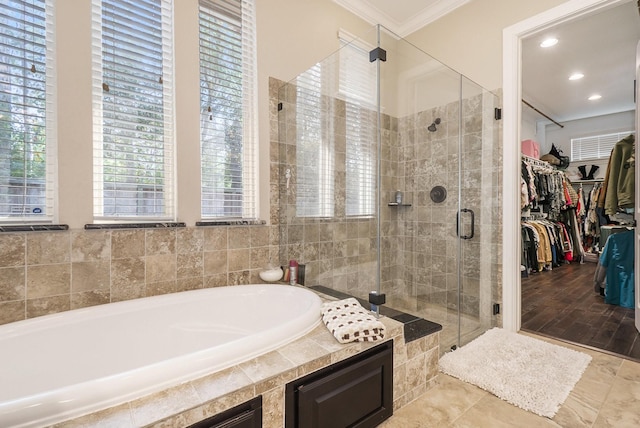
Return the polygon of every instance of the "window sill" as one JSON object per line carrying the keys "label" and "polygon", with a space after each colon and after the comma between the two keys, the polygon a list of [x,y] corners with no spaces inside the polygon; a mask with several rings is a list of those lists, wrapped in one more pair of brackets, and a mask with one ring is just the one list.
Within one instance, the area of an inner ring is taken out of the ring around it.
{"label": "window sill", "polygon": [[25,224],[23,225],[0,225],[0,232],[10,232],[49,231],[65,231],[69,229],[69,226],[65,224]]}
{"label": "window sill", "polygon": [[131,229],[154,228],[179,228],[186,227],[186,224],[181,222],[154,222],[150,223],[116,223],[94,224],[86,224],[83,229],[90,230],[120,229]]}
{"label": "window sill", "polygon": [[205,227],[216,226],[241,226],[262,225],[266,225],[266,221],[262,220],[258,220],[254,219],[255,220],[215,220],[199,221],[194,224],[197,226]]}

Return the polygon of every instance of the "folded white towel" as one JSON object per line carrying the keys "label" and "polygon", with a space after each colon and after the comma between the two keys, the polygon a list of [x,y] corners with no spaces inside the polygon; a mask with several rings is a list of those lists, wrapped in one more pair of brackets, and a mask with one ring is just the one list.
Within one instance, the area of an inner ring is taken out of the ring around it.
{"label": "folded white towel", "polygon": [[384,324],[377,319],[370,312],[363,308],[355,298],[348,298],[343,300],[324,303],[321,308],[322,320],[335,337],[341,343],[372,341],[382,340],[384,337],[385,329]]}

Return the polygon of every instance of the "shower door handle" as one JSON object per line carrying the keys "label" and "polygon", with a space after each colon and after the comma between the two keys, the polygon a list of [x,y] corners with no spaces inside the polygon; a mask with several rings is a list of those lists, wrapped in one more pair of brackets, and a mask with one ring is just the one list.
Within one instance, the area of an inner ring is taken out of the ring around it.
{"label": "shower door handle", "polygon": [[[456,225],[457,235],[462,239],[468,240],[473,238],[475,233],[475,215],[473,210],[465,208],[463,208],[456,214]],[[470,235],[461,235],[460,232],[461,227],[460,224],[460,213],[470,213],[471,217],[471,231]]]}

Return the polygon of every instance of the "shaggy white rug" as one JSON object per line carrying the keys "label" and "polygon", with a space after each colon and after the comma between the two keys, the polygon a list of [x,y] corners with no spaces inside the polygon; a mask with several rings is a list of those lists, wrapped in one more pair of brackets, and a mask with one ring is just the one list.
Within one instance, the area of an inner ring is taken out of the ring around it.
{"label": "shaggy white rug", "polygon": [[464,381],[475,385],[520,408],[551,419],[556,413],[582,375],[591,360],[589,355],[526,336],[498,328],[493,328],[468,344],[442,356],[439,363],[440,371]]}

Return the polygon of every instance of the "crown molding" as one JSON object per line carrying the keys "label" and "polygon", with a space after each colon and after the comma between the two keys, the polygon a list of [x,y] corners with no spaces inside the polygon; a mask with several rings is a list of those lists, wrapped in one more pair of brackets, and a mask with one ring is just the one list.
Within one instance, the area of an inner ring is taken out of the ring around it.
{"label": "crown molding", "polygon": [[[419,4],[427,6],[417,6],[416,15],[407,20],[399,21],[391,16],[389,13],[379,9],[366,0],[334,0],[334,2],[368,22],[372,24],[380,24],[395,33],[401,37],[405,37],[442,17],[469,2],[471,0],[433,0],[429,2],[422,0]],[[394,4],[390,1],[390,8]]]}

